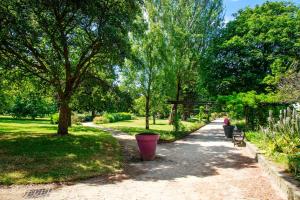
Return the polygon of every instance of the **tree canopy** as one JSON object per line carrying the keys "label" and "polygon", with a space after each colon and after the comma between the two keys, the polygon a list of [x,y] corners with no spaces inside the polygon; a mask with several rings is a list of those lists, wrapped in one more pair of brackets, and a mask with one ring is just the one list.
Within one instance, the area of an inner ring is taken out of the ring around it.
{"label": "tree canopy", "polygon": [[120,64],[126,53],[128,48],[127,35],[133,20],[139,9],[138,2],[131,0],[112,0],[108,1],[94,0],[75,1],[63,0],[40,0],[20,1],[13,0],[0,2],[0,48],[1,60],[4,65],[9,68],[18,68],[25,74],[31,74],[39,78],[42,84],[53,87],[58,95],[58,102],[60,106],[60,113],[58,134],[64,135],[68,133],[68,119],[70,115],[69,104],[72,96],[80,84],[87,71],[96,65],[103,66]]}
{"label": "tree canopy", "polygon": [[259,93],[264,92],[275,91],[280,78],[287,72],[295,69],[299,69],[299,55],[300,41],[299,37],[300,31],[299,21],[300,17],[300,11],[298,7],[291,3],[285,2],[268,2],[254,8],[247,8],[238,12],[235,16],[236,18],[228,23],[214,40],[214,44],[207,53],[207,61],[203,73],[203,82],[212,95],[223,94],[230,94],[233,92],[244,92],[254,90]]}
{"label": "tree canopy", "polygon": [[[10,114],[19,117],[36,117],[59,111],[58,135],[67,134],[72,110],[80,113],[91,112],[92,116],[106,112],[134,112],[146,116],[146,128],[149,128],[149,119],[152,114],[154,122],[158,115],[166,117],[168,113],[170,121],[177,131],[179,118],[187,120],[195,110],[192,102],[211,100],[218,100],[222,103],[227,102],[224,110],[229,110],[228,106],[234,105],[236,116],[241,117],[244,105],[255,107],[251,102],[261,103],[270,101],[299,102],[299,89],[300,15],[300,8],[291,2],[267,2],[252,8],[248,7],[235,13],[235,18],[225,24],[223,17],[223,5],[221,0],[148,0],[144,1],[126,0],[87,0],[81,1],[59,0],[14,0],[0,2],[0,113]],[[171,100],[174,104],[169,106],[166,100]],[[185,102],[182,106],[175,102]]]}

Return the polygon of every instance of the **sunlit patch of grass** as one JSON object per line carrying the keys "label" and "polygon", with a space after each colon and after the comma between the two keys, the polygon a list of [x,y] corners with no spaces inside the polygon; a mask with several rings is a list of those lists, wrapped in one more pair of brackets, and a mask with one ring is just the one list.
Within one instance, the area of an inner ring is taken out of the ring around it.
{"label": "sunlit patch of grass", "polygon": [[38,183],[43,183],[63,181],[68,181],[112,173],[120,169],[121,161],[120,147],[118,142],[109,134],[94,128],[88,128],[80,126],[75,126],[70,129],[70,134],[64,137],[56,136],[56,125],[51,125],[48,120],[17,120],[1,117],[0,122],[0,184],[15,184]]}
{"label": "sunlit patch of grass", "polygon": [[164,119],[160,119],[156,120],[156,124],[151,123],[150,125],[150,129],[148,130],[145,129],[145,118],[140,117],[136,119],[118,122],[113,123],[101,124],[102,127],[115,129],[120,130],[127,133],[131,135],[134,135],[140,133],[156,133],[160,135],[160,140],[163,141],[173,141],[182,138],[191,132],[205,125],[202,121],[201,123],[195,122],[188,122],[184,121],[182,122],[186,130],[182,131],[176,131],[178,132],[173,131],[173,126],[168,124],[168,120]]}

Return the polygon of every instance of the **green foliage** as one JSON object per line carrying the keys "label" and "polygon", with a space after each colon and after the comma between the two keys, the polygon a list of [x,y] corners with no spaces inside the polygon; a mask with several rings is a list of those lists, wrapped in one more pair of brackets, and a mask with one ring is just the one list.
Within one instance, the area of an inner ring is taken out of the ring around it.
{"label": "green foliage", "polygon": [[108,68],[112,66],[121,65],[128,50],[129,46],[128,41],[128,32],[132,27],[133,20],[140,11],[140,1],[128,0],[109,0],[105,1],[99,0],[71,1],[23,1],[14,0],[10,1],[1,1],[0,6],[1,19],[0,42],[1,65],[5,66],[8,70],[13,69],[17,69],[19,73],[27,77],[32,76],[36,78],[40,85],[45,85],[55,91],[56,98],[55,99],[60,106],[60,115],[63,116],[58,127],[58,134],[63,135],[68,134],[68,115],[69,105],[73,96],[81,83],[86,77],[87,72],[96,70],[97,66],[101,68]]}
{"label": "green foliage", "polygon": [[299,23],[300,15],[300,8],[289,2],[268,2],[254,8],[249,7],[238,12],[235,19],[226,24],[225,28],[221,30],[219,37],[215,38],[214,43],[206,54],[206,62],[203,68],[202,79],[203,86],[207,88],[212,95],[222,94],[227,96],[233,92],[246,92],[252,90],[263,93],[275,90],[280,79],[285,73],[292,69],[299,69],[299,56],[297,56],[300,49],[299,41],[300,27]]}
{"label": "green foliage", "polygon": [[211,115],[212,120],[213,119],[220,118],[224,118],[226,115],[226,113],[224,112],[212,112]]}
{"label": "green foliage", "polygon": [[43,117],[44,115],[49,114],[53,111],[54,107],[52,103],[46,101],[48,100],[44,98],[40,95],[32,92],[28,94],[24,93],[23,93],[16,97],[11,109],[10,112],[14,117],[19,118],[26,117],[30,117],[34,119],[39,116],[39,117]]}
{"label": "green foliage", "polygon": [[134,112],[140,116],[145,116],[145,107],[146,101],[145,103],[145,98],[144,96],[140,96],[140,97],[134,100],[134,104],[133,106]]}
{"label": "green foliage", "polygon": [[268,119],[268,126],[263,128],[262,128],[260,132],[247,132],[246,136],[248,140],[258,145],[266,154],[268,156],[286,165],[295,175],[295,176],[300,177],[300,142],[300,117],[296,110],[288,108],[281,111],[278,119],[273,116],[273,112],[270,111]]}
{"label": "green foliage", "polygon": [[122,71],[127,82],[141,94],[142,94],[145,102],[144,105],[144,109],[141,108],[142,99],[138,100],[137,111],[141,113],[143,112],[146,117],[146,127],[149,128],[149,117],[151,114],[151,109],[154,95],[160,95],[161,82],[164,65],[163,61],[166,53],[165,49],[166,41],[163,34],[162,22],[156,19],[159,15],[159,9],[156,7],[154,2],[146,1],[144,9],[145,15],[137,18],[135,22],[138,26],[138,27],[135,31],[130,33],[131,52],[132,56],[125,61],[126,69]]}
{"label": "green foliage", "polygon": [[288,159],[288,166],[291,171],[296,177],[299,181],[300,179],[300,152],[298,152],[294,154],[289,156]]}
{"label": "green foliage", "polygon": [[186,128],[182,122],[180,118],[180,116],[181,115],[177,114],[174,116],[173,123],[173,131],[175,132],[177,132],[184,131],[182,132],[186,131]]}
{"label": "green foliage", "polygon": [[235,93],[235,92],[231,95],[223,96],[219,95],[217,100],[220,104],[224,105],[224,106],[223,110],[228,113],[231,118],[240,119],[244,117],[245,116],[244,109],[245,106],[252,108],[256,108],[262,103],[273,103],[277,101],[277,96],[271,93],[267,94],[259,94],[258,95],[256,91],[248,91],[250,92],[240,93]]}
{"label": "green foliage", "polygon": [[134,116],[132,114],[123,112],[121,113],[105,113],[101,116],[99,117],[95,117],[94,122],[94,123],[98,124],[107,123],[111,123],[121,121],[130,120],[134,118]]}
{"label": "green foliage", "polygon": [[114,84],[117,78],[117,68],[109,66],[105,68],[95,66],[95,69],[89,71],[85,77],[82,83],[72,99],[71,106],[72,110],[82,113],[83,112],[96,112],[100,113],[105,112],[127,112],[131,109],[133,102],[132,97],[126,89]]}
{"label": "green foliage", "polygon": [[232,125],[237,127],[238,129],[239,130],[246,131],[247,129],[245,120],[230,120],[231,124]]}
{"label": "green foliage", "polygon": [[[210,44],[212,36],[216,33],[221,26],[222,16],[222,0],[212,1],[208,3],[204,0],[197,1],[191,0],[180,0],[178,1],[166,0],[161,2],[153,1],[149,1],[145,2],[144,11],[144,15],[139,17],[136,21],[138,26],[138,30],[132,33],[131,38],[133,56],[127,60],[127,71],[126,76],[129,82],[134,88],[138,87],[137,93],[143,95],[145,99],[145,109],[140,108],[142,101],[136,102],[136,109],[141,114],[157,116],[164,116],[171,110],[165,103],[167,99],[179,100],[179,97],[184,96],[185,99],[193,96],[187,94],[192,90],[193,95],[197,96],[196,90],[198,71],[200,67],[199,61],[207,48]],[[191,114],[186,109],[183,113]],[[188,114],[185,118],[189,118]]]}
{"label": "green foliage", "polygon": [[276,123],[276,118],[274,118],[273,113],[274,112],[270,111],[268,119],[269,124],[267,129],[264,129],[264,131],[269,140],[273,142],[275,147],[274,147],[277,151],[281,151],[287,154],[293,154],[299,151],[300,139],[300,117],[296,110],[297,109],[290,110],[292,109],[288,108],[280,111],[279,119]]}
{"label": "green foliage", "polygon": [[52,114],[50,118],[50,123],[53,124],[58,124],[59,118],[59,113],[54,113],[56,114]]}
{"label": "green foliage", "polygon": [[87,114],[72,113],[71,118],[71,123],[74,124],[80,125],[83,122],[89,122],[93,121],[93,117],[90,114],[86,113]]}
{"label": "green foliage", "polygon": [[106,118],[102,116],[98,116],[93,119],[93,123],[98,124],[104,124],[109,123],[109,120]]}
{"label": "green foliage", "polygon": [[[167,0],[162,2],[159,6],[162,7],[159,16],[162,16],[163,27],[166,44],[166,57],[164,57],[165,68],[164,70],[165,76],[164,80],[168,82],[167,86],[165,86],[166,92],[170,99],[179,101],[183,99],[188,100],[194,99],[195,101],[202,96],[201,95],[198,90],[197,84],[199,76],[202,72],[202,59],[208,48],[211,44],[212,40],[219,30],[222,25],[222,16],[223,8],[221,0],[212,1],[208,2],[204,0],[195,1],[193,0],[179,0],[177,1]],[[185,119],[187,119],[191,113],[189,108],[185,107],[182,113]],[[178,106],[173,106],[174,113],[180,114]],[[171,118],[175,116],[175,114],[171,114]],[[176,121],[170,118],[171,122]]]}
{"label": "green foliage", "polygon": [[[167,118],[170,111],[170,105],[166,104],[165,100],[167,97],[156,95],[158,96],[154,95],[156,96],[152,96],[150,104],[150,111],[152,115],[154,114],[159,118]],[[145,98],[144,96],[140,96],[140,97],[134,100],[133,109],[134,113],[135,113],[140,116],[145,116]]]}
{"label": "green foliage", "polygon": [[[35,78],[29,77],[20,76],[14,69],[11,73],[0,72],[0,109],[0,113],[8,114],[12,115],[17,118],[23,118],[28,117],[32,118],[41,117],[54,113],[57,109],[54,99],[52,95],[52,90],[46,88],[42,85],[37,84]],[[4,73],[3,76],[1,73]]]}
{"label": "green foliage", "polygon": [[281,102],[277,95],[272,93],[264,94],[258,94],[254,91],[250,91],[245,93],[233,93],[232,95],[224,96],[219,96],[217,100],[220,105],[223,105],[222,111],[226,111],[230,118],[235,119],[246,119],[246,129],[257,130],[262,126],[267,124],[267,119],[269,110],[272,109],[275,115],[278,115],[280,109],[284,108],[285,104]]}
{"label": "green foliage", "polygon": [[[294,71],[293,71],[280,80],[279,89],[278,95],[281,100],[285,102],[292,102],[290,103],[300,102],[300,72]],[[295,70],[297,70],[296,68]]]}
{"label": "green foliage", "polygon": [[210,115],[207,110],[206,110],[204,106],[200,106],[199,109],[198,117],[199,121],[207,122],[210,116]]}
{"label": "green foliage", "polygon": [[132,117],[132,114],[128,113],[106,113],[102,115],[104,116],[103,117],[107,119],[108,119],[108,120],[110,123],[119,121],[130,120],[134,117]]}

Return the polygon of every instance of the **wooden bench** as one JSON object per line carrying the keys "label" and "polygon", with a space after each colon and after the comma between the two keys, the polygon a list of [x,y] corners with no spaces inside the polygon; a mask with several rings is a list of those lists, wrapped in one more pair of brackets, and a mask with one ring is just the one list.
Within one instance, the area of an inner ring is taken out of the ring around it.
{"label": "wooden bench", "polygon": [[245,135],[243,131],[239,130],[234,130],[232,140],[234,144],[234,146],[243,146],[245,145],[244,138],[245,140]]}

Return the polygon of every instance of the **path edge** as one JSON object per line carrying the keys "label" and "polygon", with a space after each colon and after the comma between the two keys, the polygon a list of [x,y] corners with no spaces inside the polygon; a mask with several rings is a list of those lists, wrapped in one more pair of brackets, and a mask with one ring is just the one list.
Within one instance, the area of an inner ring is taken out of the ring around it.
{"label": "path edge", "polygon": [[247,141],[245,141],[246,145],[246,149],[253,155],[258,163],[262,168],[274,182],[276,185],[278,187],[288,200],[300,200],[300,190],[297,186],[297,183],[300,184],[290,176],[279,171],[277,167],[273,165],[271,161],[267,160],[265,157],[255,145]]}

